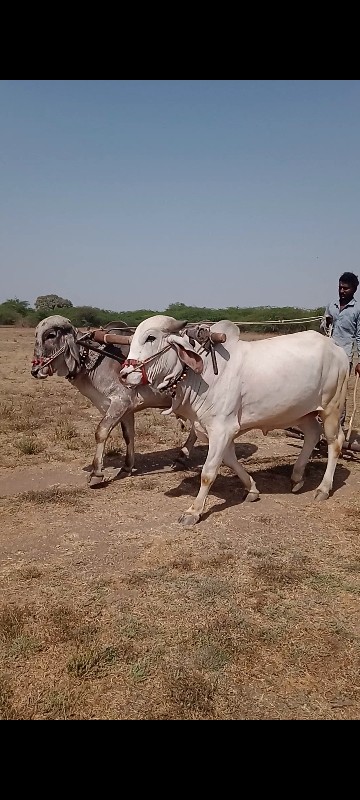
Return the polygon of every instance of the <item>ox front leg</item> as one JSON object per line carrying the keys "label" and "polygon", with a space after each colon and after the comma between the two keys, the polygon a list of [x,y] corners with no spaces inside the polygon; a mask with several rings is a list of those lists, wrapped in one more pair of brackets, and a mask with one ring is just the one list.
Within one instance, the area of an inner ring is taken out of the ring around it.
{"label": "ox front leg", "polygon": [[333,479],[336,466],[345,438],[343,431],[340,425],[340,412],[338,408],[337,410],[332,410],[328,416],[325,416],[326,411],[321,413],[323,421],[325,434],[328,446],[328,456],[327,467],[322,481],[315,494],[315,499],[320,501],[328,498],[333,484]]}
{"label": "ox front leg", "polygon": [[111,432],[118,423],[122,421],[123,432],[126,429],[126,434],[124,433],[127,449],[125,463],[132,469],[134,453],[134,416],[132,412],[123,416],[124,412],[124,405],[118,406],[113,403],[99,424],[95,432],[96,448],[92,466],[92,472],[90,478],[90,485],[93,487],[103,482],[105,477],[103,469],[103,465],[104,453],[107,440]]}
{"label": "ox front leg", "polygon": [[191,526],[195,524],[200,520],[210,488],[216,477],[220,466],[222,462],[224,453],[232,438],[232,434],[222,428],[217,428],[208,432],[209,438],[209,445],[207,458],[203,467],[201,475],[201,484],[199,492],[195,500],[188,510],[181,515],[179,522],[186,526]]}

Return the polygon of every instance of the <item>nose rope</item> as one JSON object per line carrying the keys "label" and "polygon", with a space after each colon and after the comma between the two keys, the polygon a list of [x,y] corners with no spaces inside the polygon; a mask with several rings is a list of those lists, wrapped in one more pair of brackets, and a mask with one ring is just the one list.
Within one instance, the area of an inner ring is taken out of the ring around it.
{"label": "nose rope", "polygon": [[138,371],[141,372],[141,385],[145,385],[148,384],[148,380],[145,368],[147,364],[155,360],[162,354],[167,351],[174,345],[168,344],[154,355],[149,357],[143,361],[139,361],[136,359],[126,359],[124,362],[123,368],[130,366],[134,367],[134,371]]}
{"label": "nose rope", "polygon": [[51,360],[53,359],[44,359],[42,356],[41,358],[32,360],[32,366],[33,370],[31,371],[34,371],[34,367],[36,367],[36,372],[40,371],[43,367],[48,367],[48,372],[49,376],[53,376],[53,369],[51,365]]}
{"label": "nose rope", "polygon": [[123,364],[123,368],[130,366],[134,367],[134,371],[140,371],[141,373],[141,385],[144,385],[148,384],[148,380],[145,368],[143,363],[139,362],[135,359],[126,359]]}

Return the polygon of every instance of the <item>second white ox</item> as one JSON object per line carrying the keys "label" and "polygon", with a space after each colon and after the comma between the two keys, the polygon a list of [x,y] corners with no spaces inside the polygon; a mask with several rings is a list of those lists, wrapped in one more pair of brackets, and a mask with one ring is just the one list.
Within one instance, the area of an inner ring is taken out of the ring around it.
{"label": "second white ox", "polygon": [[236,458],[234,439],[253,428],[264,432],[296,425],[304,432],[304,445],[292,471],[292,492],[302,489],[305,468],[313,449],[320,438],[321,426],[316,416],[321,417],[328,446],[328,460],[324,477],[315,494],[316,499],[327,499],[331,490],[336,464],[345,438],[339,422],[345,400],[348,377],[348,360],[343,350],[330,339],[313,330],[249,342],[240,340],[237,325],[225,320],[211,326],[211,331],[226,333],[226,343],[215,346],[219,375],[214,374],[211,357],[201,345],[190,342],[187,335],[179,335],[186,325],[170,317],[159,315],[143,321],[136,329],[128,357],[119,375],[129,387],[147,382],[156,389],[170,387],[178,382],[171,410],[193,422],[199,438],[208,442],[208,454],[202,470],[200,490],[195,500],[179,521],[188,526],[198,522],[203,512],[207,495],[222,462],[238,475],[247,490],[247,500],[258,500],[259,492],[253,479]]}

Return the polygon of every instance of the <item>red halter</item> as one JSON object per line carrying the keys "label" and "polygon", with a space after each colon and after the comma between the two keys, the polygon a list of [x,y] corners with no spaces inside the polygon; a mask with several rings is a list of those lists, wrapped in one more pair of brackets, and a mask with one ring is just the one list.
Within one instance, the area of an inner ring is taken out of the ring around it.
{"label": "red halter", "polygon": [[124,368],[129,366],[133,366],[136,371],[140,371],[141,373],[141,381],[140,385],[146,385],[148,384],[148,380],[144,364],[135,359],[126,359],[123,365]]}

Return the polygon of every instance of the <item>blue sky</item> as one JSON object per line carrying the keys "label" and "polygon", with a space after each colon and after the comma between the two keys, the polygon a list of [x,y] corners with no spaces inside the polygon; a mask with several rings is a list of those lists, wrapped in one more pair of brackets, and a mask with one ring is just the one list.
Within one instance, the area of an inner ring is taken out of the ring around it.
{"label": "blue sky", "polygon": [[38,294],[57,293],[78,303],[116,310],[143,308],[162,310],[171,302],[213,307],[268,305],[296,305],[310,309],[336,297],[338,277],[344,269],[360,274],[360,81],[9,81],[0,81],[0,226],[1,301],[15,295],[32,303]]}

